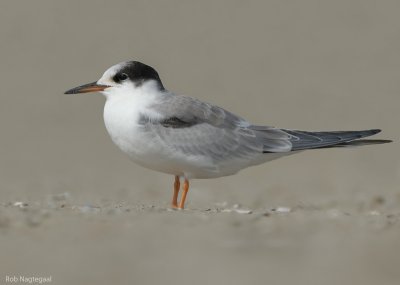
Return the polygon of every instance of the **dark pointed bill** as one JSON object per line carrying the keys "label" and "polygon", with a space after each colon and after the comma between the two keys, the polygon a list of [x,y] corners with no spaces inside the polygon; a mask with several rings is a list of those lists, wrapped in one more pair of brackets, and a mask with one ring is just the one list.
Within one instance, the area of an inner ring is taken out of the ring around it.
{"label": "dark pointed bill", "polygon": [[76,87],[66,91],[64,94],[71,94],[86,93],[102,91],[111,86],[97,84],[97,82],[93,82],[88,84],[87,84]]}

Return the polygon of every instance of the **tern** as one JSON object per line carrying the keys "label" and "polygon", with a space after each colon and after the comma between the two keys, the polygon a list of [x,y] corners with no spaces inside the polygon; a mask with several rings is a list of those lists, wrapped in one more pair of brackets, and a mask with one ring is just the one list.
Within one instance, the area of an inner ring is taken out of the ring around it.
{"label": "tern", "polygon": [[[261,125],[255,125],[237,115],[222,108],[190,97],[175,94],[165,88],[156,70],[150,66],[137,61],[127,61],[115,65],[106,70],[99,80],[68,90],[65,94],[100,92],[105,96],[104,117],[105,126],[113,142],[136,163],[146,168],[173,175],[174,181],[172,204],[173,208],[183,209],[189,188],[189,180],[194,179],[216,178],[235,174],[242,169],[305,150],[338,147],[358,146],[363,145],[387,143],[391,140],[379,140],[361,139],[379,133],[380,129],[373,129],[357,131],[331,131],[315,132],[284,129]],[[178,204],[181,179],[183,179],[182,193]]]}

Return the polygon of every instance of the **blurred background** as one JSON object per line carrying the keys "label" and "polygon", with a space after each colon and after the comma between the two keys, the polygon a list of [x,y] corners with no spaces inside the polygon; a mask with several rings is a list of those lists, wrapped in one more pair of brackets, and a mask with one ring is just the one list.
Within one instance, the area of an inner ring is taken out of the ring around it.
{"label": "blurred background", "polygon": [[[0,5],[1,64],[0,127],[1,132],[0,199],[4,205],[18,201],[32,201],[40,204],[52,195],[67,193],[75,205],[121,203],[167,208],[172,192],[173,177],[144,169],[132,163],[113,145],[106,132],[102,116],[104,98],[100,94],[62,95],[65,90],[98,79],[108,67],[124,60],[138,60],[155,67],[167,89],[221,106],[255,123],[302,130],[352,130],[380,128],[384,131],[375,138],[396,140],[391,144],[359,148],[310,151],[245,170],[235,176],[211,180],[193,180],[187,207],[200,211],[179,213],[165,211],[133,214],[114,217],[97,216],[85,217],[56,213],[43,226],[34,228],[13,224],[14,212],[6,207],[2,210],[8,226],[0,230],[0,242],[2,249],[0,276],[24,274],[53,276],[53,284],[142,284],[191,282],[204,284],[273,281],[283,285],[293,279],[299,284],[326,284],[353,280],[353,284],[399,284],[400,278],[395,266],[399,259],[399,222],[386,229],[387,220],[378,220],[378,230],[364,214],[368,210],[395,216],[399,213],[400,160],[398,151],[400,87],[400,2],[396,1],[171,1],[3,1]],[[279,206],[313,209],[334,209],[355,214],[338,221],[325,220],[313,212],[294,212],[292,216],[276,218],[266,224],[247,216],[204,216],[202,212],[218,203],[239,204],[252,209],[268,209]],[[380,210],[370,206],[377,200]]]}

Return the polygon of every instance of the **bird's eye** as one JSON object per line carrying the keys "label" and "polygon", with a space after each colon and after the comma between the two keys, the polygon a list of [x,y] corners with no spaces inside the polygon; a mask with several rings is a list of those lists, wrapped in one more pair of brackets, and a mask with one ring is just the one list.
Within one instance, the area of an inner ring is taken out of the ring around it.
{"label": "bird's eye", "polygon": [[128,79],[128,75],[125,73],[119,73],[115,75],[114,80],[116,82],[120,82],[125,80]]}

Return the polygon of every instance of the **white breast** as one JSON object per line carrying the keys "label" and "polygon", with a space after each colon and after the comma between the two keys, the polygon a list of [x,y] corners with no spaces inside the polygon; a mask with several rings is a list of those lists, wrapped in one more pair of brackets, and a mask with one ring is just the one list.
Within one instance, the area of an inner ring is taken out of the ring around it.
{"label": "white breast", "polygon": [[178,175],[182,175],[182,169],[169,160],[170,150],[164,145],[160,145],[154,137],[154,135],[144,129],[143,125],[139,124],[139,118],[143,115],[156,119],[161,118],[161,115],[150,109],[149,105],[161,95],[159,91],[155,92],[151,89],[142,88],[135,91],[135,94],[127,92],[118,92],[118,94],[105,94],[107,99],[104,109],[104,120],[106,128],[113,142],[136,163],[144,167],[158,171]]}
{"label": "white breast", "polygon": [[129,153],[131,148],[132,140],[137,127],[137,122],[140,114],[138,108],[134,108],[136,106],[125,103],[121,100],[108,99],[104,107],[104,120],[106,128],[111,138],[115,144],[125,152]]}
{"label": "white breast", "polygon": [[152,88],[148,89],[146,85],[141,88],[136,88],[133,93],[133,88],[122,89],[118,89],[109,94],[105,93],[107,100],[104,109],[104,120],[106,128],[114,143],[125,152],[131,155],[135,154],[135,152],[140,152],[140,148],[145,146],[145,138],[141,135],[141,131],[139,123],[139,119],[142,113],[155,118],[161,116],[148,109],[148,106],[157,99],[157,95],[159,96]]}
{"label": "white breast", "polygon": [[113,142],[124,152],[129,156],[132,161],[144,167],[154,170],[175,175],[182,175],[184,174],[181,167],[173,163],[170,159],[171,151],[165,145],[159,144],[157,138],[155,138],[153,134],[145,130],[143,126],[138,123],[139,118],[142,110],[137,106],[133,106],[129,104],[124,104],[119,101],[107,100],[104,110],[104,119],[106,128]]}

